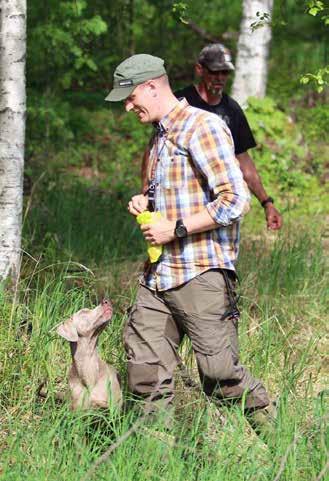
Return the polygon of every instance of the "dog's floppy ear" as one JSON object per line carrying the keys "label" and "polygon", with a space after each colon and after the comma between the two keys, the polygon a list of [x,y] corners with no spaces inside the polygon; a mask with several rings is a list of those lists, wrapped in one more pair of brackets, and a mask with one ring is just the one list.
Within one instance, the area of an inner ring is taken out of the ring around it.
{"label": "dog's floppy ear", "polygon": [[66,321],[60,325],[58,326],[57,331],[58,334],[65,339],[70,342],[77,342],[78,340],[78,333],[76,327],[74,326],[73,319],[71,318]]}

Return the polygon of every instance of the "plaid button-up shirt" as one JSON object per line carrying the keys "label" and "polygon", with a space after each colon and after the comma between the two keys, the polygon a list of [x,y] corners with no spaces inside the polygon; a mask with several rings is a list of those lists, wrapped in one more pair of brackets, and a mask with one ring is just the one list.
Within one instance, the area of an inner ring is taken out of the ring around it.
{"label": "plaid button-up shirt", "polygon": [[161,131],[155,134],[151,144],[147,175],[150,182],[153,177],[155,185],[154,208],[169,220],[183,219],[207,208],[210,215],[218,224],[218,228],[204,232],[190,235],[182,239],[177,239],[163,246],[163,253],[158,262],[149,266],[145,271],[141,282],[150,288],[161,291],[179,286],[203,272],[212,268],[223,268],[233,270],[238,255],[239,237],[239,219],[248,210],[250,197],[235,155],[233,142],[230,131],[224,122],[214,114],[192,107],[183,98],[174,109],[160,121]]}

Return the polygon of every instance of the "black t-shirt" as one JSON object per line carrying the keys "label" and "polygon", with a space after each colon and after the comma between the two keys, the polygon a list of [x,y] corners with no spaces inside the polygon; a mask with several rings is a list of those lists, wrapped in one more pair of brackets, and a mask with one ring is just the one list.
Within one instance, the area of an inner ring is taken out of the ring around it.
{"label": "black t-shirt", "polygon": [[219,104],[215,105],[210,105],[201,98],[194,85],[192,85],[175,92],[175,96],[178,98],[185,97],[189,104],[193,106],[216,114],[224,120],[230,129],[231,131],[234,142],[236,155],[245,152],[249,149],[255,147],[256,143],[246,118],[241,108],[237,102],[228,95],[224,93]]}

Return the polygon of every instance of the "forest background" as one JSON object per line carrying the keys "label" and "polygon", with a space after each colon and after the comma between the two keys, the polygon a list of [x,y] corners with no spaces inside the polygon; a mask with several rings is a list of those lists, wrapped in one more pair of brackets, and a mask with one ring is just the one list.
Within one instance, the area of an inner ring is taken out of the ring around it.
{"label": "forest background", "polygon": [[[102,338],[101,355],[116,366],[125,381],[125,359],[120,338],[128,307],[133,301],[137,279],[145,254],[145,245],[134,220],[125,212],[128,199],[140,189],[139,171],[142,154],[152,128],[140,125],[134,115],[126,115],[122,105],[109,105],[103,100],[111,86],[114,67],[132,53],[148,53],[163,57],[174,89],[193,82],[193,67],[198,51],[207,43],[179,19],[181,13],[230,48],[235,59],[243,2],[236,0],[193,0],[176,5],[170,0],[84,1],[32,0],[28,1],[27,62],[27,119],[25,167],[25,199],[23,223],[23,258],[18,297],[14,303],[8,291],[1,291],[0,359],[2,423],[0,431],[0,447],[3,453],[0,469],[1,480],[78,479],[116,437],[128,430],[134,415],[70,414],[67,404],[57,406],[54,392],[64,388],[69,358],[67,347],[55,336],[54,326],[82,307],[89,307],[105,294],[113,300],[115,319]],[[242,313],[241,328],[241,353],[243,361],[267,383],[274,397],[280,398],[279,429],[271,452],[252,433],[236,405],[230,412],[223,408],[226,424],[220,427],[207,400],[184,387],[177,376],[177,435],[181,442],[172,450],[163,442],[139,432],[116,450],[109,463],[98,470],[98,479],[145,479],[164,480],[214,479],[229,480],[322,480],[328,461],[325,408],[328,365],[325,352],[328,288],[325,260],[328,247],[328,194],[324,188],[328,177],[328,86],[300,80],[305,74],[314,73],[329,64],[328,26],[323,18],[327,10],[311,16],[304,0],[274,1],[267,95],[265,99],[250,99],[246,113],[259,146],[251,152],[268,192],[272,195],[285,221],[281,233],[267,233],[262,208],[255,202],[243,225],[240,263]],[[181,351],[192,376],[197,377],[188,342]],[[47,380],[47,399],[37,397],[38,385]],[[167,462],[162,462],[165,447]]]}

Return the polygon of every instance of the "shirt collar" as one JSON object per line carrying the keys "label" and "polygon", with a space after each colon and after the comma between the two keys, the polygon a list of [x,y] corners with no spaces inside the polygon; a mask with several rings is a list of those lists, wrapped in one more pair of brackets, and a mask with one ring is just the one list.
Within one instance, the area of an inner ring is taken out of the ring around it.
{"label": "shirt collar", "polygon": [[182,111],[183,110],[189,105],[186,99],[184,98],[180,100],[179,101],[171,111],[162,118],[160,122],[156,123],[153,124],[160,136],[169,131]]}

